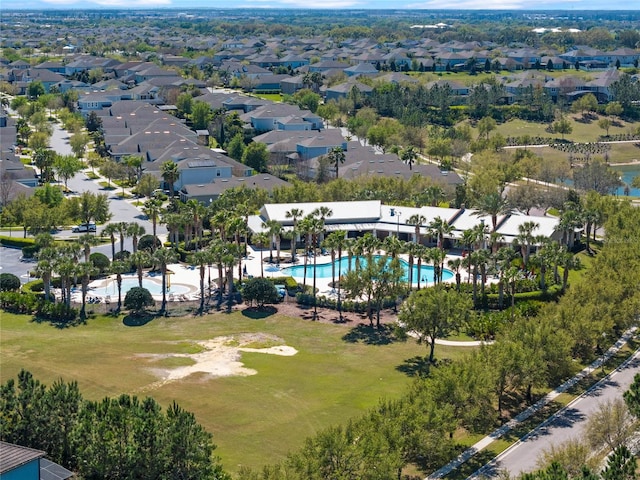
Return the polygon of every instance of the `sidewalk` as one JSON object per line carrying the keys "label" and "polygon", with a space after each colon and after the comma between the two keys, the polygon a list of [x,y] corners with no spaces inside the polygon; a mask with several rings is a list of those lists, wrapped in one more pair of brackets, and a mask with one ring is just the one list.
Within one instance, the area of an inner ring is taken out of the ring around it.
{"label": "sidewalk", "polygon": [[526,420],[560,395],[565,392],[585,377],[602,366],[602,364],[618,352],[636,333],[638,327],[632,327],[624,333],[616,343],[608,349],[606,353],[569,380],[561,385],[507,423],[479,441],[475,444],[466,450],[455,459],[435,472],[428,476],[425,480],[429,480],[442,478],[467,461],[494,441],[500,438],[515,427]]}

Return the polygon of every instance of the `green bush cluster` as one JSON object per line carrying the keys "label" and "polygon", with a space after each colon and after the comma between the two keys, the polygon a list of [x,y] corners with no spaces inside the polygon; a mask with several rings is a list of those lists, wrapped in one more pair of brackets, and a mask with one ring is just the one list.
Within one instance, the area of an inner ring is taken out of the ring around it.
{"label": "green bush cluster", "polygon": [[271,278],[271,279],[274,284],[284,284],[288,292],[292,292],[293,293],[298,292],[300,288],[298,284],[293,277],[289,276],[283,276],[279,277],[275,277]]}
{"label": "green bush cluster", "polygon": [[16,291],[20,289],[20,279],[16,275],[9,273],[2,273],[0,276],[0,291]]}
{"label": "green bush cluster", "polygon": [[72,322],[76,320],[78,316],[78,310],[63,303],[55,303],[50,301],[46,301],[43,296],[30,292],[5,291],[7,292],[0,292],[0,308],[6,311],[19,314],[29,314],[34,315],[38,318],[55,322]]}
{"label": "green bush cluster", "polygon": [[21,248],[34,245],[35,243],[34,238],[21,238],[4,236],[0,236],[0,245],[7,247],[14,248]]}
{"label": "green bush cluster", "polygon": [[[341,303],[341,309],[346,312],[363,313],[367,312],[367,302],[363,302],[348,300],[343,300]],[[337,300],[323,296],[315,296],[315,302],[318,307],[324,308],[337,309]],[[296,300],[300,305],[309,306],[314,306],[314,296],[310,293],[299,292],[296,296]],[[396,306],[396,299],[391,297],[383,299],[382,310]]]}

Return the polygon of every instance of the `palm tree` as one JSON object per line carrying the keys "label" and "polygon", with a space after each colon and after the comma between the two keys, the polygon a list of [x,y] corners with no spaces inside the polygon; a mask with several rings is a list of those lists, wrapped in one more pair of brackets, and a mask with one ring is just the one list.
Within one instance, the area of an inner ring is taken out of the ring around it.
{"label": "palm tree", "polygon": [[389,254],[393,259],[397,258],[399,254],[403,252],[406,248],[407,241],[405,242],[392,235],[387,235],[389,236],[385,237],[382,243],[383,248],[387,254]]}
{"label": "palm tree", "polygon": [[85,264],[89,262],[91,251],[91,247],[100,244],[99,240],[93,234],[88,233],[83,235],[82,235],[77,239],[77,243],[79,244],[82,249],[84,253],[84,258]]}
{"label": "palm tree", "polygon": [[138,279],[139,287],[142,287],[143,279],[143,270],[144,266],[148,265],[151,259],[151,255],[147,251],[143,250],[137,250],[128,258],[132,265],[136,267],[136,270]]}
{"label": "palm tree", "polygon": [[116,279],[118,292],[118,298],[117,311],[120,311],[122,303],[122,274],[128,272],[130,269],[130,265],[126,262],[122,260],[116,260],[112,262],[110,267],[110,271],[116,275]]}
{"label": "palm tree", "polygon": [[221,306],[223,297],[223,284],[224,280],[223,263],[224,256],[227,254],[227,243],[220,239],[214,239],[209,245],[207,250],[210,252],[212,263],[216,265],[218,272],[218,309]]}
{"label": "palm tree", "polygon": [[414,242],[420,244],[421,242],[421,238],[420,232],[421,228],[427,220],[425,216],[418,214],[413,214],[406,220],[406,224],[415,226],[414,237]]}
{"label": "palm tree", "polygon": [[539,223],[532,221],[528,221],[518,226],[518,234],[515,239],[515,244],[520,246],[525,271],[528,266],[531,249],[535,237],[533,233],[535,230],[539,228]]}
{"label": "palm tree", "polygon": [[[137,250],[139,237],[143,236],[146,232],[144,227],[136,222],[130,222],[127,227],[127,236],[132,237],[132,242],[133,246],[132,253],[135,253]],[[154,245],[155,243],[155,234],[154,236]]]}
{"label": "palm tree", "polygon": [[172,159],[164,162],[161,166],[161,175],[164,181],[168,184],[170,193],[171,202],[175,202],[174,195],[174,185],[176,181],[180,178],[180,172],[176,163]]}
{"label": "palm tree", "polygon": [[212,258],[211,253],[205,250],[200,250],[191,255],[190,265],[199,267],[200,281],[200,302],[199,311],[202,316],[204,310],[205,286],[205,268],[210,262]]}
{"label": "palm tree", "polygon": [[[420,254],[422,245],[412,242],[408,242],[406,247],[406,252],[408,255],[408,292],[413,288],[413,271],[414,261]],[[419,270],[418,275],[419,277]]]}
{"label": "palm tree", "polygon": [[324,221],[320,218],[312,218],[310,222],[310,231],[312,238],[312,243],[314,252],[313,259],[313,291],[314,307],[313,318],[316,319],[317,317],[316,284],[317,276],[317,268],[316,270],[317,260],[316,247],[319,241],[318,239],[324,228]]}
{"label": "palm tree", "polygon": [[173,250],[162,247],[153,252],[152,259],[161,272],[162,278],[162,301],[160,313],[165,313],[167,304],[166,295],[167,287],[166,289],[167,277],[166,279],[167,271],[167,265],[177,260],[177,254]]}
{"label": "palm tree", "polygon": [[546,276],[547,268],[550,266],[551,262],[550,241],[548,237],[538,236],[536,238],[536,242],[541,245],[537,250],[533,257],[533,260],[540,269],[539,278],[540,276],[540,287],[542,291],[546,291]]}
{"label": "palm tree", "polygon": [[439,205],[440,201],[445,198],[444,190],[439,185],[433,185],[426,188],[423,194],[424,199],[427,204],[435,207]]}
{"label": "palm tree", "polygon": [[227,307],[230,312],[233,301],[233,292],[234,288],[233,277],[233,269],[237,262],[237,247],[235,244],[227,243],[226,245],[225,252],[223,255],[221,260],[226,272],[228,293],[227,291],[228,298]]}
{"label": "palm tree", "polygon": [[482,250],[477,250],[472,252],[469,256],[469,262],[470,270],[472,278],[472,283],[473,301],[474,305],[477,305],[477,286],[478,268],[480,264],[485,261],[485,255]]}
{"label": "palm tree", "polygon": [[[199,247],[202,236],[202,227],[204,215],[206,214],[206,209],[203,204],[193,199],[191,199],[184,204],[184,209],[185,217],[189,219],[189,228],[187,229],[189,233],[188,242],[185,238],[185,248],[189,248],[192,237],[195,237],[195,245],[196,251]],[[234,219],[240,217],[233,217]]]}
{"label": "palm tree", "polygon": [[249,235],[248,234],[248,228],[249,216],[255,211],[251,207],[247,202],[243,202],[235,205],[234,211],[236,215],[240,216],[244,221],[245,226],[244,235],[244,252],[248,251],[247,250],[248,240]]}
{"label": "palm tree", "polygon": [[55,270],[60,277],[61,281],[62,298],[67,307],[70,307],[71,301],[71,291],[72,283],[71,278],[76,272],[76,262],[70,257],[64,255],[58,257],[55,266]]}
{"label": "palm tree", "polygon": [[490,257],[489,251],[485,250],[479,250],[476,252],[474,252],[475,256],[475,261],[479,270],[480,274],[481,284],[481,295],[484,299],[485,292],[485,288],[487,280],[487,269]]}
{"label": "palm tree", "polygon": [[300,232],[304,236],[305,252],[304,258],[303,277],[303,288],[307,289],[306,288],[306,276],[307,270],[308,260],[310,249],[311,238],[311,234],[313,227],[312,222],[314,218],[309,215],[302,219],[299,223]]}
{"label": "palm tree", "polygon": [[155,243],[155,239],[157,236],[157,223],[160,217],[160,215],[163,211],[162,207],[162,203],[160,200],[151,198],[145,201],[144,205],[142,209],[143,213],[151,220],[152,224],[152,232],[154,239],[152,250],[155,250],[156,246]]}
{"label": "palm tree", "polygon": [[273,262],[272,247],[273,243],[275,243],[277,252],[276,263],[279,264],[280,258],[280,249],[281,241],[282,225],[276,220],[268,220],[267,222],[263,222],[262,227],[267,230],[267,232],[270,236],[270,262]]}
{"label": "palm tree", "polygon": [[495,268],[499,275],[498,288],[498,305],[499,309],[503,309],[504,293],[504,272],[511,266],[511,262],[516,256],[515,252],[512,248],[506,247],[501,247],[496,253],[492,254]]}
{"label": "palm tree", "polygon": [[437,279],[436,285],[442,283],[443,278],[444,264],[446,257],[446,251],[437,248],[431,252],[431,258],[434,265],[434,272]]}
{"label": "palm tree", "polygon": [[320,239],[317,243],[318,247],[324,239],[324,230],[326,219],[332,216],[334,212],[330,208],[325,206],[322,206],[317,208],[313,211],[311,215],[319,219],[322,223],[322,229],[320,233]]}
{"label": "palm tree", "polygon": [[563,233],[563,244],[567,246],[569,249],[573,248],[574,240],[574,230],[582,225],[581,216],[577,210],[571,209],[565,209],[560,216],[559,227]]}
{"label": "palm tree", "polygon": [[264,278],[264,267],[263,256],[264,246],[270,243],[269,236],[266,232],[260,232],[253,235],[252,241],[259,247],[260,251],[261,278]]}
{"label": "palm tree", "polygon": [[120,237],[120,253],[122,256],[124,249],[124,240],[128,235],[128,228],[129,224],[126,222],[120,222],[116,223],[116,230]]}
{"label": "palm tree", "polygon": [[118,233],[118,227],[116,223],[110,223],[105,226],[105,227],[102,232],[102,235],[109,235],[112,249],[112,262],[115,258],[115,234]]}
{"label": "palm tree", "polygon": [[428,228],[431,235],[436,237],[437,243],[437,247],[442,250],[444,250],[444,241],[445,235],[450,235],[454,230],[453,226],[449,224],[446,220],[441,217],[437,217],[429,223]]}
{"label": "palm tree", "polygon": [[418,156],[413,146],[408,147],[402,151],[401,156],[401,160],[407,164],[411,170],[414,163]]}
{"label": "palm tree", "polygon": [[330,165],[334,166],[335,170],[335,177],[339,179],[339,165],[344,164],[346,157],[344,151],[342,147],[336,146],[331,149],[328,154],[327,157],[329,161]]}
{"label": "palm tree", "polygon": [[510,286],[511,306],[511,320],[513,321],[515,314],[515,297],[517,280],[520,278],[520,271],[515,267],[509,267],[506,271],[504,275],[504,280],[506,284]]}
{"label": "palm tree", "polygon": [[336,285],[335,276],[335,265],[336,257],[337,255],[338,267],[337,294],[337,306],[340,321],[342,321],[341,294],[341,267],[342,253],[347,247],[349,242],[346,236],[346,232],[341,230],[337,230],[329,234],[324,243],[328,243],[331,249],[332,263],[332,270],[333,284]]}
{"label": "palm tree", "polygon": [[183,225],[183,217],[178,213],[166,213],[161,216],[161,222],[166,224],[168,232],[168,238],[171,243],[173,248],[177,248],[179,241],[179,236],[180,230]]}
{"label": "palm tree", "polygon": [[81,291],[82,305],[80,313],[80,317],[83,321],[86,317],[86,297],[91,276],[92,275],[96,274],[98,270],[91,264],[87,262],[83,262],[76,265],[77,273],[81,279]]}
{"label": "palm tree", "polygon": [[510,215],[513,211],[513,209],[505,198],[498,192],[494,192],[486,195],[480,198],[476,207],[477,211],[473,215],[480,216],[490,216],[492,223],[492,231],[497,230],[497,218],[501,215]]}
{"label": "palm tree", "polygon": [[420,290],[421,288],[421,281],[427,282],[426,278],[422,277],[422,272],[421,270],[422,266],[422,262],[425,261],[429,262],[429,248],[423,245],[416,244],[415,254],[416,258],[418,279],[417,277],[417,289]]}
{"label": "palm tree", "polygon": [[461,258],[456,258],[448,260],[447,265],[450,268],[455,272],[456,289],[459,293],[461,286],[461,275],[460,271],[463,262]]}
{"label": "palm tree", "polygon": [[293,230],[294,234],[291,240],[291,260],[294,264],[296,260],[296,246],[298,230],[298,220],[302,218],[304,214],[303,210],[297,208],[293,208],[284,214],[287,219],[291,218],[293,222]]}
{"label": "palm tree", "polygon": [[581,264],[580,259],[572,254],[571,252],[566,251],[560,255],[560,265],[563,269],[562,291],[566,291],[568,283],[569,274],[570,270],[578,270],[581,268]]}
{"label": "palm tree", "polygon": [[58,256],[58,250],[54,247],[47,247],[39,250],[36,256],[38,261],[35,272],[38,277],[42,278],[44,287],[45,299],[49,302],[50,294],[52,273],[55,265],[55,261]]}

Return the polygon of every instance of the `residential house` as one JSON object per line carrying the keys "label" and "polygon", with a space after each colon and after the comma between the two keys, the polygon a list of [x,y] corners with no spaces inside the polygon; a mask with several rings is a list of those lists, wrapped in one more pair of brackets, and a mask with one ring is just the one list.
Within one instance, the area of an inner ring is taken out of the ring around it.
{"label": "residential house", "polygon": [[44,451],[37,450],[5,442],[0,442],[0,477],[3,480],[65,480],[74,476],[72,472],[57,464],[45,458],[46,454]]}
{"label": "residential house", "polygon": [[351,93],[354,88],[356,88],[360,95],[369,96],[373,90],[373,88],[360,82],[354,81],[350,81],[329,87],[321,87],[321,92],[324,92],[325,101],[327,102],[331,100],[338,100],[341,98],[347,98]]}

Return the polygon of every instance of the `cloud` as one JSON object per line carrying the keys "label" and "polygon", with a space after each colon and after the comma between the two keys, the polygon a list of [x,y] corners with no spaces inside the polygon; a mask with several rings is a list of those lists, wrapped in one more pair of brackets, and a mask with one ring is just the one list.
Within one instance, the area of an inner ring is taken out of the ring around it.
{"label": "cloud", "polygon": [[133,8],[140,7],[165,6],[171,4],[171,0],[87,0],[42,0],[42,2],[51,5],[61,6],[68,5],[81,5],[86,7],[87,3],[104,7],[126,7]]}
{"label": "cloud", "polygon": [[307,0],[254,0],[250,3],[245,3],[241,5],[236,5],[236,8],[260,8],[267,9],[272,8],[276,9],[280,8],[305,9],[345,9],[357,7],[358,8],[364,8],[367,4],[357,0],[327,0],[317,4],[310,5]]}
{"label": "cloud", "polygon": [[520,9],[524,8],[524,0],[430,0],[425,2],[407,5],[406,8],[413,9],[454,9],[458,10],[465,9],[485,9],[489,10],[496,9]]}

